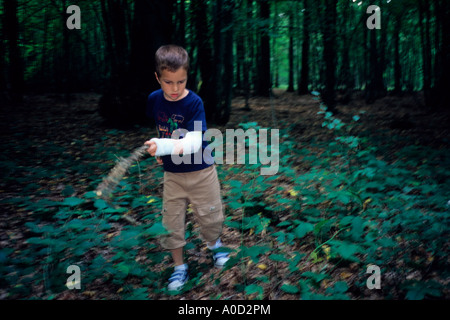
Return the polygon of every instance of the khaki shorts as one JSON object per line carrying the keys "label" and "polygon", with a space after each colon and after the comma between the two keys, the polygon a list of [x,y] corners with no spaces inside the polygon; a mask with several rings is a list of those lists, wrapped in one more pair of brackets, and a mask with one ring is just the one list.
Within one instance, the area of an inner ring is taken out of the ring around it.
{"label": "khaki shorts", "polygon": [[163,248],[169,250],[186,246],[185,235],[185,217],[188,204],[192,205],[196,221],[200,227],[200,233],[203,240],[210,242],[214,241],[220,237],[222,230],[224,218],[220,190],[220,186],[215,165],[212,165],[202,170],[184,173],[178,173],[164,172],[164,182],[162,220],[163,224],[170,234],[161,237],[161,244]]}

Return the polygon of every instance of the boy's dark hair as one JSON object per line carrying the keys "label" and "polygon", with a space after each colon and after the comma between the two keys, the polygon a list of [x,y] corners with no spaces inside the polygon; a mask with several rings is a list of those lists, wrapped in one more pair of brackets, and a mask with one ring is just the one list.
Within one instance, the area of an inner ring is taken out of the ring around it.
{"label": "boy's dark hair", "polygon": [[175,72],[182,67],[188,72],[189,66],[189,56],[186,50],[180,46],[174,45],[164,45],[157,50],[155,54],[155,65],[158,76],[160,76],[163,70],[167,70],[171,72]]}

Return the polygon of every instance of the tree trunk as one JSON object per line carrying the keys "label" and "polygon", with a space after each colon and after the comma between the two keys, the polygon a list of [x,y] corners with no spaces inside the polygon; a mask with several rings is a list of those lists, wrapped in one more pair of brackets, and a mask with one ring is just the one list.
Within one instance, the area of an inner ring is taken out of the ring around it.
{"label": "tree trunk", "polygon": [[325,16],[324,35],[324,51],[325,73],[325,86],[322,98],[325,104],[331,112],[335,113],[336,111],[335,107],[336,103],[335,98],[335,86],[336,56],[336,14],[337,16],[336,7],[336,2],[333,0],[326,0],[325,2],[327,10],[324,12]]}
{"label": "tree trunk", "polygon": [[351,51],[350,47],[352,38],[352,34],[350,34],[348,26],[351,25],[347,22],[351,19],[350,12],[350,6],[344,6],[343,11],[343,15],[341,25],[343,31],[341,41],[340,41],[342,45],[341,50],[342,62],[340,76],[340,83],[343,90],[343,94],[342,101],[349,101],[351,93],[354,88],[354,75],[351,70],[350,61],[350,57],[349,55]]}
{"label": "tree trunk", "polygon": [[[258,79],[256,91],[257,95],[262,96],[268,97],[271,93],[270,50],[270,39],[268,31],[268,26],[263,26],[265,27],[260,28],[260,39],[258,59]],[[270,17],[270,4],[268,0],[259,0],[260,18],[265,21],[268,21]]]}
{"label": "tree trunk", "polygon": [[[134,14],[131,28],[125,24],[129,9],[127,5],[128,1],[120,0],[107,0],[107,4],[102,0],[102,13],[106,23],[113,21],[113,27],[107,31],[107,49],[111,58],[111,75],[109,84],[99,103],[101,115],[114,124],[119,125],[123,124],[128,125],[145,121],[146,98],[150,92],[159,87],[154,77],[155,63],[154,56],[157,49],[162,45],[171,42],[171,37],[173,33],[172,16],[174,8],[173,0],[136,0],[134,6]],[[131,29],[130,34],[129,41],[127,35],[127,29]]]}
{"label": "tree trunk", "polygon": [[431,50],[429,28],[430,21],[429,12],[429,4],[428,0],[419,0],[419,19],[420,33],[422,49],[422,57],[423,79],[423,89],[425,101],[425,106],[428,110],[432,108],[431,81]]}
{"label": "tree trunk", "polygon": [[401,17],[397,16],[394,31],[393,38],[394,36],[394,79],[395,83],[394,88],[394,94],[401,94],[402,90],[401,74],[400,55],[400,37],[401,21]]}
{"label": "tree trunk", "polygon": [[250,20],[252,17],[252,8],[253,0],[247,0],[246,6],[247,14],[247,18],[245,24],[245,44],[249,52],[249,56],[245,57],[244,70],[244,88],[245,104],[244,108],[247,110],[250,110],[250,106],[249,102],[251,89],[250,79],[252,79],[251,74],[251,57],[253,57],[253,42],[252,40],[253,34],[251,31]]}
{"label": "tree trunk", "polygon": [[185,47],[186,43],[185,39],[186,31],[186,17],[185,0],[180,0],[180,2],[178,6],[177,7],[177,17],[176,34],[176,38],[175,43],[183,47]]}
{"label": "tree trunk", "polygon": [[236,44],[236,79],[235,77],[236,91],[239,96],[243,93],[244,89],[243,90],[244,84],[242,83],[243,73],[243,66],[245,62],[245,49],[243,31],[236,35],[237,39]]}
{"label": "tree trunk", "polygon": [[223,13],[224,0],[217,0],[213,2],[213,14],[214,28],[213,32],[214,46],[214,71],[213,75],[214,91],[213,110],[214,118],[216,117],[220,109],[220,101],[222,97],[223,93],[223,84],[219,84],[223,77],[224,62],[223,60],[224,52],[225,48],[224,37],[222,30],[224,28]]}
{"label": "tree trunk", "polygon": [[[0,103],[3,99],[3,94],[6,93],[7,78],[6,69],[6,52],[5,41],[0,41]],[[1,39],[5,39],[5,21],[4,14],[0,16],[1,20],[0,21],[0,35]]]}
{"label": "tree trunk", "polygon": [[289,12],[289,47],[288,51],[289,69],[288,71],[289,73],[288,87],[287,92],[294,92],[294,39],[293,41],[294,35],[294,22],[293,11]]}
{"label": "tree trunk", "polygon": [[298,89],[298,92],[300,95],[309,93],[308,87],[309,81],[309,59],[310,37],[309,32],[310,34],[309,25],[310,27],[311,14],[309,4],[309,0],[304,0],[303,23],[303,28],[302,53],[300,81]]}
{"label": "tree trunk", "polygon": [[[440,65],[440,72],[435,74],[436,80],[435,78],[436,86],[435,84],[436,106],[439,108],[444,108],[448,110],[450,109],[450,101],[447,91],[450,86],[450,69],[450,19],[447,18],[450,16],[450,5],[448,0],[442,0],[439,4],[439,11],[436,12],[439,23],[440,29],[436,30],[439,34],[440,32],[441,44],[435,58],[440,60],[436,63]],[[439,0],[435,1],[439,3]],[[440,58],[436,57],[440,55]]]}
{"label": "tree trunk", "polygon": [[219,108],[215,117],[216,123],[220,125],[226,124],[229,120],[231,112],[232,93],[233,83],[233,20],[234,0],[224,0],[222,10],[222,20],[223,18],[221,33],[223,33],[221,40],[223,43],[223,58],[222,56],[223,67],[222,78],[216,83],[216,87],[224,87],[221,91],[222,94],[219,96]]}
{"label": "tree trunk", "polygon": [[[385,95],[385,91],[383,81],[384,57],[384,49],[385,35],[383,30],[372,29],[368,30],[369,34],[370,47],[369,48],[369,73],[367,76],[368,82],[365,94],[365,99],[367,103],[373,103],[377,99]],[[377,33],[379,31],[381,31],[381,38],[380,43],[378,46]]]}
{"label": "tree trunk", "polygon": [[22,101],[24,89],[24,69],[21,51],[19,47],[19,28],[17,12],[18,8],[18,0],[6,0],[4,4],[5,33],[7,41],[8,56],[9,62],[9,68],[7,73],[7,77],[9,86],[9,92],[12,103],[17,103]]}
{"label": "tree trunk", "polygon": [[197,47],[198,65],[200,71],[202,84],[198,92],[204,103],[206,118],[209,122],[211,120],[215,112],[214,72],[214,61],[212,53],[212,47],[210,41],[209,42],[210,36],[208,29],[207,11],[208,7],[206,0],[193,0],[191,2],[193,18],[195,26],[195,34]]}

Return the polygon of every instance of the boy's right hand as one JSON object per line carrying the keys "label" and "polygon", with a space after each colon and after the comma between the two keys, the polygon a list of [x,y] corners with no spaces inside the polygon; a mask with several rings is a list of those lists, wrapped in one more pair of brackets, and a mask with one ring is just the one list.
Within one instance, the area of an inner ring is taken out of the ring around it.
{"label": "boy's right hand", "polygon": [[[150,148],[147,149],[147,151],[151,156],[155,156],[157,150],[157,146],[155,142],[151,140],[144,142],[144,145],[146,145]],[[158,164],[162,164],[163,163],[161,158],[160,157],[156,157]]]}
{"label": "boy's right hand", "polygon": [[151,140],[149,140],[144,143],[144,145],[145,145],[149,147],[147,150],[147,151],[151,156],[155,156],[157,148],[157,146],[155,142]]}

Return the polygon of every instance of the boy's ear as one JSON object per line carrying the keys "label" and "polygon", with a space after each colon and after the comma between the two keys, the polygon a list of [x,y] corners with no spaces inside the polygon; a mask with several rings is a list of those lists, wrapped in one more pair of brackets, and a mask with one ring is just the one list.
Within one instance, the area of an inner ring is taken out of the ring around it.
{"label": "boy's ear", "polygon": [[159,84],[160,82],[157,72],[155,72],[155,76],[157,81],[158,81]]}

